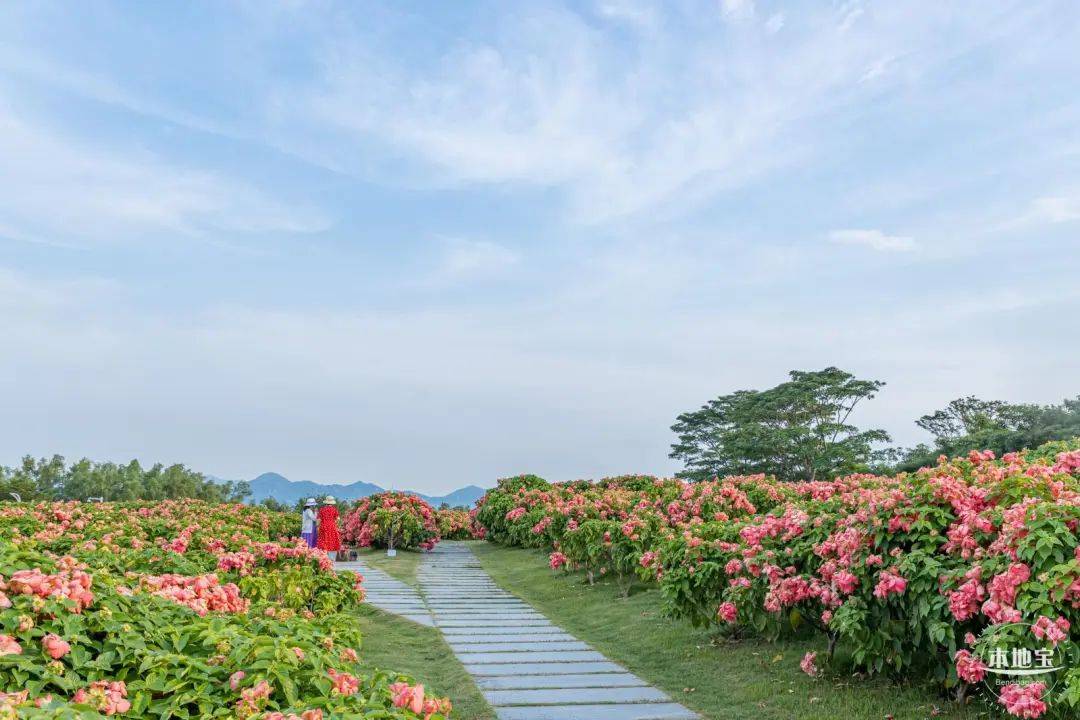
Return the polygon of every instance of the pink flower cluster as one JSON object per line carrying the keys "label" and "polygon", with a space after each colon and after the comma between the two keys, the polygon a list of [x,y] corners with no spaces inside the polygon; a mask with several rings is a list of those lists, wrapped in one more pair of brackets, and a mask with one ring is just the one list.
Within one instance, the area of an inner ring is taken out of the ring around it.
{"label": "pink flower cluster", "polygon": [[262,680],[255,685],[251,687],[241,690],[241,698],[236,702],[235,707],[237,716],[241,718],[248,718],[258,712],[260,708],[272,694],[273,688],[266,680]]}
{"label": "pink flower cluster", "polygon": [[154,594],[190,608],[203,617],[209,612],[222,612],[243,613],[248,611],[251,602],[240,596],[239,588],[233,583],[221,585],[216,573],[196,576],[186,576],[171,574],[156,576],[145,576],[141,578],[142,587]]}
{"label": "pink flower cluster", "polygon": [[960,679],[968,683],[973,683],[980,682],[986,677],[987,667],[985,663],[978,657],[972,654],[969,650],[964,649],[957,652],[954,657],[957,673]]}
{"label": "pink flower cluster", "polygon": [[1007,712],[1015,717],[1032,719],[1041,717],[1047,710],[1047,704],[1041,699],[1046,689],[1045,683],[1038,682],[1025,685],[1014,684],[1005,686],[1001,691],[999,697],[999,703],[1004,706]]}
{"label": "pink flower cluster", "polygon": [[127,691],[126,684],[122,681],[113,682],[103,680],[94,682],[87,688],[79,689],[72,698],[75,703],[91,705],[101,712],[109,716],[126,713],[131,707],[131,703],[127,699]]}
{"label": "pink flower cluster", "polygon": [[878,582],[873,591],[874,596],[883,599],[895,594],[903,594],[907,586],[907,582],[894,568],[887,568],[880,573]]}
{"label": "pink flower cluster", "polygon": [[1060,643],[1069,639],[1070,622],[1064,616],[1059,616],[1056,620],[1052,620],[1048,617],[1041,615],[1032,628],[1033,634],[1040,640],[1047,640],[1051,645],[1055,647]]}
{"label": "pink flower cluster", "polygon": [[333,692],[338,695],[345,696],[350,696],[356,693],[359,689],[359,683],[356,677],[347,673],[340,673],[330,668],[327,672],[333,683]]}
{"label": "pink flower cluster", "polygon": [[412,686],[402,682],[390,684],[389,688],[393,697],[393,703],[395,707],[407,708],[426,719],[437,713],[448,715],[451,711],[452,707],[448,698],[425,698],[424,686],[419,684]]}
{"label": "pink flower cluster", "polygon": [[75,605],[74,612],[79,613],[93,602],[94,596],[90,589],[92,585],[92,576],[76,566],[76,561],[72,558],[64,558],[57,564],[64,568],[54,574],[46,574],[38,568],[16,571],[6,583],[0,578],[0,606],[9,606],[10,601],[3,591],[16,595],[32,595],[44,598],[59,598],[72,601]]}

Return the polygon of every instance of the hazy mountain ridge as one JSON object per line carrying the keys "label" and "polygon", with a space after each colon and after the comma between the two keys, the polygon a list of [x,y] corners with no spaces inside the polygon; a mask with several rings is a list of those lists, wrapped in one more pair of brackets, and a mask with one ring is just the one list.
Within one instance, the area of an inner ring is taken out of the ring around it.
{"label": "hazy mountain ridge", "polygon": [[[251,495],[248,502],[256,503],[266,498],[271,497],[283,503],[291,505],[300,499],[308,497],[317,497],[329,494],[340,500],[352,500],[369,496],[386,490],[380,486],[360,481],[347,485],[335,485],[323,484],[307,481],[293,481],[275,472],[266,472],[250,481]],[[436,507],[445,502],[449,505],[471,507],[487,490],[474,485],[469,485],[442,496],[432,496],[409,490],[404,491],[419,497]]]}

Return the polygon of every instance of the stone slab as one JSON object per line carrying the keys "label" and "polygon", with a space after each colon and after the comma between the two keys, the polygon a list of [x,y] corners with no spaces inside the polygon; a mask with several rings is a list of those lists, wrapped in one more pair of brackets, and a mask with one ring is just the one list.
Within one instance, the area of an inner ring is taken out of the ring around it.
{"label": "stone slab", "polygon": [[475,676],[496,676],[538,674],[558,675],[565,674],[618,673],[625,673],[626,669],[610,661],[588,662],[546,663],[525,662],[492,664],[473,664],[462,662],[468,672]]}
{"label": "stone slab", "polygon": [[554,628],[555,632],[548,633],[488,634],[481,635],[473,633],[455,635],[448,633],[444,633],[446,641],[452,645],[457,644],[464,645],[480,643],[489,644],[504,644],[535,643],[539,644],[578,641],[574,636]]}
{"label": "stone slab", "polygon": [[647,686],[641,679],[629,673],[605,673],[546,675],[518,675],[487,677],[481,677],[476,680],[477,685],[483,690],[560,688],[601,688]]}
{"label": "stone slab", "polygon": [[562,640],[564,641],[532,642],[502,642],[498,643],[484,642],[447,642],[456,653],[491,652],[502,652],[569,651],[591,650],[590,646],[581,641],[573,640]]}
{"label": "stone slab", "polygon": [[673,703],[659,703],[655,704],[607,704],[516,707],[498,708],[496,712],[499,720],[699,720],[697,715],[680,705]]}
{"label": "stone slab", "polygon": [[472,664],[521,663],[559,663],[597,661],[603,661],[607,659],[601,653],[591,650],[582,651],[553,651],[545,652],[539,651],[527,653],[497,652],[457,652],[459,659],[464,663]]}
{"label": "stone slab", "polygon": [[670,702],[670,697],[655,688],[645,686],[633,687],[583,688],[567,688],[492,690],[482,692],[489,703],[494,706],[523,705],[556,705],[602,703],[649,703]]}

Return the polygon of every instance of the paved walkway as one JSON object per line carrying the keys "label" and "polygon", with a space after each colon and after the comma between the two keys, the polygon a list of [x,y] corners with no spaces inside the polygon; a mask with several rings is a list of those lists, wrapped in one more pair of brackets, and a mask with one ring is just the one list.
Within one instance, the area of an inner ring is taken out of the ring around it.
{"label": "paved walkway", "polygon": [[335,563],[335,568],[355,571],[364,576],[365,601],[380,609],[403,617],[429,627],[434,627],[434,621],[423,599],[415,588],[361,561]]}
{"label": "paved walkway", "polygon": [[420,589],[435,624],[502,720],[697,720],[698,716],[554,624],[519,598],[498,588],[474,556],[467,543],[444,541],[424,558],[417,573]]}

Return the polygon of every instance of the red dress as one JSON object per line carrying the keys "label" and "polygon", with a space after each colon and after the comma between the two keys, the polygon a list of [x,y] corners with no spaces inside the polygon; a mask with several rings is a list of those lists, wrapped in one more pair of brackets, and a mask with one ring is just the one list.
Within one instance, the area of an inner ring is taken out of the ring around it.
{"label": "red dress", "polygon": [[341,541],[337,525],[338,513],[336,506],[327,505],[320,508],[318,515],[318,534],[317,547],[326,551],[339,551],[341,547]]}

